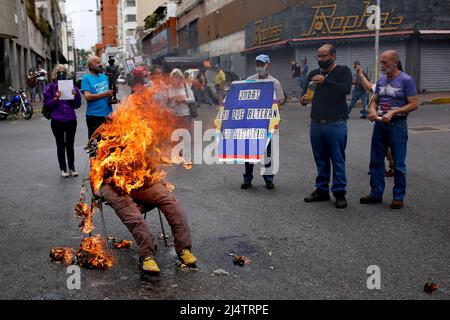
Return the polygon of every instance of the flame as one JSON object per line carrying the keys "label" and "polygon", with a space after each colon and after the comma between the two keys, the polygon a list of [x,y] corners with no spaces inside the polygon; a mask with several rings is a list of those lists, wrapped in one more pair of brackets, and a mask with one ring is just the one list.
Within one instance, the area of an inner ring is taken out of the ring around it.
{"label": "flame", "polygon": [[128,240],[122,240],[118,242],[113,245],[115,249],[123,249],[130,248],[133,242]]}
{"label": "flame", "polygon": [[80,225],[80,231],[81,231],[86,234],[90,234],[95,228],[93,225],[92,219],[94,211],[93,205],[89,206],[87,203],[82,200],[80,200],[77,204],[75,208],[75,216],[83,219]]}
{"label": "flame", "polygon": [[108,256],[104,250],[105,242],[100,235],[96,235],[98,236],[84,238],[76,254],[78,264],[82,267],[89,268],[107,269],[112,267],[113,263],[112,257]]}
{"label": "flame", "polygon": [[145,184],[151,184],[162,181],[166,175],[165,171],[161,170],[161,166],[174,164],[169,159],[173,143],[171,139],[173,130],[178,128],[177,120],[168,109],[154,102],[152,98],[153,94],[152,90],[145,88],[140,88],[136,93],[126,99],[112,115],[110,120],[97,131],[101,134],[101,139],[98,144],[96,157],[91,159],[91,167],[90,176],[93,188],[97,193],[102,184],[111,184],[119,190],[129,194],[132,190],[140,188]]}
{"label": "flame", "polygon": [[64,247],[57,247],[51,249],[50,256],[51,257],[53,261],[58,261],[68,265],[72,264],[74,262],[74,258],[75,252],[72,248]]}

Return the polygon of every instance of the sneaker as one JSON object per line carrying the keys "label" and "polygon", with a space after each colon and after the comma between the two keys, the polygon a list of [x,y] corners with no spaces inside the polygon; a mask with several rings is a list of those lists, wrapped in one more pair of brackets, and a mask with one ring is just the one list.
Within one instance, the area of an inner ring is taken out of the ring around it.
{"label": "sneaker", "polygon": [[193,266],[196,264],[197,260],[197,258],[193,255],[189,249],[183,249],[181,252],[180,256],[179,254],[179,260],[184,264],[187,266]]}
{"label": "sneaker", "polygon": [[378,199],[373,197],[369,195],[368,196],[362,197],[360,199],[360,203],[363,204],[371,204],[382,203],[382,199]]}
{"label": "sneaker", "polygon": [[345,195],[337,195],[335,196],[336,200],[335,207],[339,209],[343,209],[347,207],[347,201]]}
{"label": "sneaker", "polygon": [[73,169],[74,170],[71,169],[69,170],[70,176],[74,177],[78,177],[78,175],[79,175],[77,171]]}
{"label": "sneaker", "polygon": [[140,267],[143,272],[149,274],[156,275],[160,273],[160,269],[156,263],[156,262],[153,257],[149,256],[140,261]]}
{"label": "sneaker", "polygon": [[275,188],[275,186],[273,182],[266,182],[266,188],[270,190]]}
{"label": "sneaker", "polygon": [[67,178],[71,175],[65,170],[62,170],[61,173],[61,177],[66,178]]}
{"label": "sneaker", "polygon": [[241,189],[248,189],[252,187],[252,183],[250,182],[245,182],[241,185]]}
{"label": "sneaker", "polygon": [[399,209],[403,208],[404,204],[403,200],[393,200],[391,204],[391,209]]}
{"label": "sneaker", "polygon": [[322,201],[326,201],[330,200],[330,196],[328,192],[321,191],[317,190],[315,190],[312,194],[304,198],[304,201],[308,203]]}

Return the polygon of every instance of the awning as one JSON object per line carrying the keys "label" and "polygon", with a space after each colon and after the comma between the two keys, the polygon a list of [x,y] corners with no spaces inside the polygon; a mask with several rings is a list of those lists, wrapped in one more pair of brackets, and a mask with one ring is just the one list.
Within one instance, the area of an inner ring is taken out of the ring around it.
{"label": "awning", "polygon": [[[295,38],[291,40],[291,43],[299,45],[317,44],[318,40],[320,42],[328,41],[337,42],[354,42],[373,41],[376,35],[374,31],[373,33],[355,34],[350,35],[330,36],[315,37]],[[380,38],[389,38],[393,40],[403,39],[408,37],[414,34],[416,34],[416,30],[401,30],[403,31],[383,32],[380,33]]]}
{"label": "awning", "polygon": [[267,44],[256,46],[243,50],[242,53],[246,54],[253,53],[259,51],[270,49],[278,49],[289,44],[289,40],[281,40],[283,41],[274,42]]}
{"label": "awning", "polygon": [[421,36],[422,39],[431,40],[441,40],[450,39],[450,30],[420,30],[418,31]]}

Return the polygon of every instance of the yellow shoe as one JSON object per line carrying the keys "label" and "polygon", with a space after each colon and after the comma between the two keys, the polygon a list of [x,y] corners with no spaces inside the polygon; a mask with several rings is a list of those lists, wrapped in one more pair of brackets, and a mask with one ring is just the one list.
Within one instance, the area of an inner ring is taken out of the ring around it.
{"label": "yellow shoe", "polygon": [[186,249],[181,250],[181,254],[179,256],[180,261],[187,266],[192,266],[196,264],[197,260],[197,258],[192,254],[190,250]]}
{"label": "yellow shoe", "polygon": [[160,273],[160,270],[153,257],[150,256],[145,258],[140,262],[140,266],[143,272],[150,274],[155,274],[155,275]]}

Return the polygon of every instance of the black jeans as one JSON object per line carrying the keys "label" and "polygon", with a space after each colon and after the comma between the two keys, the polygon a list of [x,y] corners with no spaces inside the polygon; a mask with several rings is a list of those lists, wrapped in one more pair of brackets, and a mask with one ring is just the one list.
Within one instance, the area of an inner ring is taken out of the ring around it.
{"label": "black jeans", "polygon": [[[57,153],[59,165],[61,170],[67,171],[67,169],[75,170],[74,163],[74,142],[76,133],[77,125],[77,121],[72,121],[66,122],[51,120],[51,127],[56,140],[57,148]],[[66,151],[67,153],[67,160],[68,168],[66,162]]]}
{"label": "black jeans", "polygon": [[89,140],[91,137],[98,128],[105,122],[106,118],[107,117],[102,117],[86,115],[86,121],[88,129],[88,133],[89,137],[88,136]]}
{"label": "black jeans", "polygon": [[[244,178],[244,182],[249,183],[251,183],[253,179],[253,174],[254,164],[252,163],[245,162],[245,172],[243,176]],[[274,182],[273,181],[274,177],[273,173],[268,175],[263,175],[263,177],[266,183]],[[271,145],[272,141],[270,141],[267,148],[266,152],[266,156],[271,160],[272,149]],[[271,164],[271,161],[265,164],[264,163],[265,168],[270,168],[272,163]]]}

